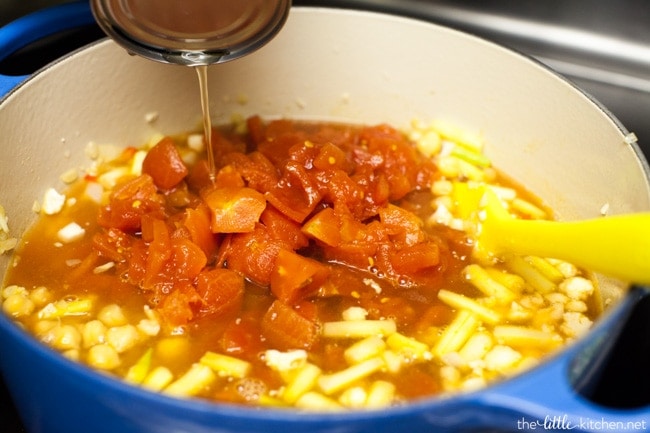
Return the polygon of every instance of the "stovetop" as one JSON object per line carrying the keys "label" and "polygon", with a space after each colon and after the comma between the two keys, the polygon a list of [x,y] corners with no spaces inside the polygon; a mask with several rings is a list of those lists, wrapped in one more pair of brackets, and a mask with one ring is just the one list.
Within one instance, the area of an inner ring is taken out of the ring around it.
{"label": "stovetop", "polygon": [[[427,20],[482,36],[534,57],[567,77],[607,107],[628,129],[636,134],[643,152],[650,159],[650,4],[645,0],[573,0],[569,2],[561,0],[532,1],[482,0],[358,0],[294,1],[294,5],[328,6],[382,11]],[[629,407],[650,402],[650,299],[646,299],[637,309],[617,347],[600,384],[593,392],[593,400],[612,407]],[[101,31],[94,25],[52,37],[22,50],[0,64],[0,75],[25,75],[76,48],[103,37]],[[1,0],[0,5],[0,26],[37,9],[68,2],[64,0]],[[6,388],[0,377],[0,433],[25,433]]]}

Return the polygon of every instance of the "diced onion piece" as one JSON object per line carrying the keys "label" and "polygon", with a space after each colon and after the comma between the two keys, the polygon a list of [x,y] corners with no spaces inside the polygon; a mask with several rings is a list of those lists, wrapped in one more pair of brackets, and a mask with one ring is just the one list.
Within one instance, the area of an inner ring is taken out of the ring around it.
{"label": "diced onion piece", "polygon": [[84,192],[85,196],[95,203],[100,204],[102,201],[104,190],[103,186],[97,182],[87,182]]}
{"label": "diced onion piece", "polygon": [[85,234],[85,229],[73,221],[62,228],[57,232],[57,237],[61,242],[65,243],[69,243],[77,241],[83,238]]}
{"label": "diced onion piece", "polygon": [[59,194],[54,188],[48,188],[44,194],[43,201],[41,207],[42,212],[47,215],[53,215],[59,213],[62,209],[64,205],[67,197],[63,194]]}
{"label": "diced onion piece", "polygon": [[264,352],[264,358],[266,365],[278,371],[285,371],[302,367],[307,363],[307,351],[300,349],[283,352],[271,349]]}

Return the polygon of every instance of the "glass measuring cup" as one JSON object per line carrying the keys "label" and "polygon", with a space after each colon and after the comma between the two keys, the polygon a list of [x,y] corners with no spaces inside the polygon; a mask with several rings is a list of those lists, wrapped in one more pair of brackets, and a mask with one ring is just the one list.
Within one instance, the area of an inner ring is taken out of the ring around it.
{"label": "glass measuring cup", "polygon": [[229,61],[245,55],[259,48],[275,36],[286,20],[292,0],[91,0],[92,11],[100,27],[114,40],[130,52],[158,62],[195,66],[207,65]]}

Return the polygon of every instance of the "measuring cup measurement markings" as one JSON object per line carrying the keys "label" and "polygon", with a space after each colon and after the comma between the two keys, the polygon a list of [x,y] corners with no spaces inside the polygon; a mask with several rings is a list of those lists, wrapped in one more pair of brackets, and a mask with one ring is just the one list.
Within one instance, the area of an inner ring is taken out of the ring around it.
{"label": "measuring cup measurement markings", "polygon": [[236,59],[255,51],[273,38],[284,25],[291,5],[291,0],[91,0],[91,8],[97,22],[104,32],[129,52],[158,62],[196,67],[199,82],[204,131],[211,177],[214,181],[216,170],[212,146],[207,77],[207,66]]}

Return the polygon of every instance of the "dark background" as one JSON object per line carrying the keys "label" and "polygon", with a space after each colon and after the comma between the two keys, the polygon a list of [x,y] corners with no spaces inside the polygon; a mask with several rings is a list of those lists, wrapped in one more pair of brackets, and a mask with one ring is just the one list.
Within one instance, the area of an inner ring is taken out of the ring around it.
{"label": "dark background", "polygon": [[[635,133],[646,156],[650,157],[650,2],[643,0],[517,0],[356,0],[302,1],[294,0],[295,5],[329,6],[383,11],[428,20],[482,36],[532,56],[564,75],[603,104],[631,131]],[[650,299],[646,298],[634,313],[605,371],[602,381],[591,393],[590,398],[599,403],[614,407],[633,407],[650,404]],[[0,75],[27,75],[72,50],[104,36],[95,25],[83,28],[63,33],[31,45],[0,62]],[[36,10],[68,2],[64,0],[0,0],[0,26]],[[25,433],[2,381],[0,379],[0,433]]]}

